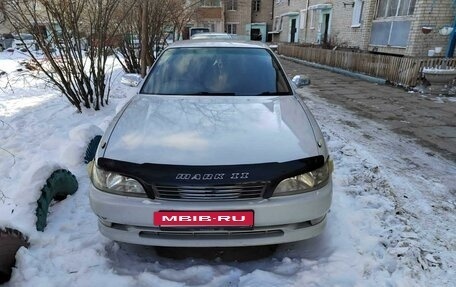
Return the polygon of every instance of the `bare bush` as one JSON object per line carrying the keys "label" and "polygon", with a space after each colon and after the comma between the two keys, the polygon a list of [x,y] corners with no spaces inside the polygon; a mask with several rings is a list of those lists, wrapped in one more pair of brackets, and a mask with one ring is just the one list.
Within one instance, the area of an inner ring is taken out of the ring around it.
{"label": "bare bush", "polygon": [[[121,1],[111,0],[4,0],[4,7],[6,16],[17,33],[26,32],[34,35],[36,48],[41,50],[45,57],[40,59],[31,47],[25,46],[34,63],[81,113],[83,107],[98,110],[108,102],[109,96],[109,90],[106,85],[109,80],[106,69],[107,59],[112,52],[118,30],[122,21],[131,10]],[[84,50],[87,46],[91,47],[85,54]]]}
{"label": "bare bush", "polygon": [[166,38],[171,34],[173,35],[182,30],[194,13],[197,6],[195,3],[189,4],[189,1],[181,0],[141,1],[135,1],[129,0],[135,3],[133,10],[127,18],[121,25],[120,30],[124,36],[124,41],[121,43],[119,51],[123,59],[121,62],[125,71],[132,73],[141,73],[145,75],[146,68],[152,65],[160,51],[167,45]]}

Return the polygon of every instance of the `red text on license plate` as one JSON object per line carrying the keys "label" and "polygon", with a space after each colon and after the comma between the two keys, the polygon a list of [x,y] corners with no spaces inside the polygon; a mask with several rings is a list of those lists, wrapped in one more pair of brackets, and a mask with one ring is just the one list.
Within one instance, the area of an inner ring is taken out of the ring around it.
{"label": "red text on license plate", "polygon": [[254,223],[254,213],[251,211],[159,211],[154,213],[154,226],[196,226],[200,227],[209,226],[218,226],[223,227],[227,226],[248,227],[252,227]]}

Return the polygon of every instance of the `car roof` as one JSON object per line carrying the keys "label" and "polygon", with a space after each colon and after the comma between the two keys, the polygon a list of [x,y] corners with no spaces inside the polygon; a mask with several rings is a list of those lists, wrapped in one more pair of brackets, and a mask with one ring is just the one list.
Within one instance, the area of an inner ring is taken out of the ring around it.
{"label": "car roof", "polygon": [[215,39],[230,39],[233,37],[229,34],[225,33],[213,33],[206,32],[202,33],[198,33],[191,36],[191,39],[206,39],[210,38]]}
{"label": "car roof", "polygon": [[227,33],[223,33],[209,32],[201,32],[203,33],[198,33],[193,35],[193,36],[200,35],[210,35],[208,36],[213,35],[228,36],[229,36],[231,35]]}
{"label": "car roof", "polygon": [[170,45],[167,49],[172,48],[186,48],[195,47],[193,48],[202,47],[217,47],[240,48],[258,48],[269,49],[268,45],[258,41],[245,41],[233,39],[194,39],[188,40],[177,41]]}

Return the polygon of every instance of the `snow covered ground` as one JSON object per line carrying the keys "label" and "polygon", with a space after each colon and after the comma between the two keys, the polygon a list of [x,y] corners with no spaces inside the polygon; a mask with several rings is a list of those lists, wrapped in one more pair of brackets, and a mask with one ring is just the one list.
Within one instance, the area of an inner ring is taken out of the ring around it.
{"label": "snow covered ground", "polygon": [[[321,236],[310,240],[280,246],[272,256],[252,261],[242,262],[190,258],[179,260],[160,257],[153,248],[115,243],[103,237],[97,230],[97,219],[91,211],[88,200],[89,181],[83,159],[86,146],[92,137],[104,130],[117,111],[135,93],[135,89],[114,84],[109,105],[100,112],[89,111],[79,114],[61,94],[31,72],[17,70],[19,60],[26,56],[4,52],[0,56],[0,69],[8,73],[0,77],[0,227],[14,227],[29,236],[31,245],[29,249],[21,248],[17,255],[17,265],[7,286],[168,286],[429,286],[455,286],[456,278],[456,198],[456,166],[414,143],[411,139],[400,137],[378,124],[330,104],[302,89],[302,93],[321,126],[335,162],[333,203],[327,227]],[[66,168],[76,175],[79,182],[79,189],[76,194],[52,206],[48,218],[48,225],[43,233],[35,230],[35,205],[45,180],[57,168]],[[121,72],[118,67],[113,78],[118,79]]]}

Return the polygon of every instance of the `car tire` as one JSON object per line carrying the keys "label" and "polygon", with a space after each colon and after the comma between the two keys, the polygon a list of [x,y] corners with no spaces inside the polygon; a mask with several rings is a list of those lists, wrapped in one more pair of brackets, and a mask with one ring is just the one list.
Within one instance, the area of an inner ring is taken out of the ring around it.
{"label": "car tire", "polygon": [[15,256],[18,249],[23,246],[27,248],[29,245],[27,238],[20,232],[14,229],[7,228],[3,230],[0,229],[0,284],[7,282],[11,279],[12,268],[15,264]]}
{"label": "car tire", "polygon": [[97,135],[90,141],[87,147],[84,158],[84,161],[86,164],[93,160],[95,157],[96,151],[98,147],[99,143],[101,139],[101,135]]}
{"label": "car tire", "polygon": [[47,218],[49,207],[53,199],[59,201],[65,199],[68,195],[72,195],[77,191],[78,187],[78,183],[75,176],[67,170],[61,169],[53,172],[49,178],[47,179],[46,183],[41,190],[41,195],[37,202],[36,216],[37,218],[36,227],[38,231],[44,231],[47,224]]}

